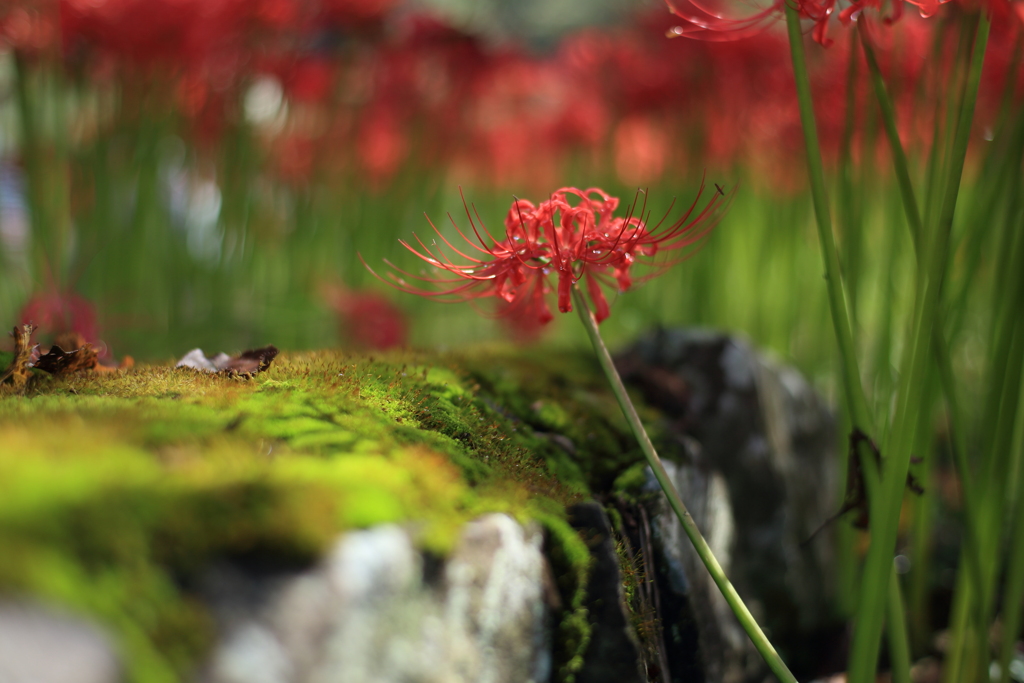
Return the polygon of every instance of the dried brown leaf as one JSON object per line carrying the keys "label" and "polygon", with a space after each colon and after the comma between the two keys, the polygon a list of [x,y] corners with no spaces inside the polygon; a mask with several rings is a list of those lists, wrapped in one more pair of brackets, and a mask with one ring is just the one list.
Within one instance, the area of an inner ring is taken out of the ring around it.
{"label": "dried brown leaf", "polygon": [[70,351],[64,351],[61,346],[55,344],[49,351],[35,362],[34,367],[54,375],[63,375],[85,370],[91,370],[96,368],[98,364],[98,355],[92,345],[87,343],[80,347]]}
{"label": "dried brown leaf", "polygon": [[222,373],[233,375],[253,375],[268,369],[279,351],[275,346],[269,345],[259,349],[249,350],[232,359],[221,369]]}

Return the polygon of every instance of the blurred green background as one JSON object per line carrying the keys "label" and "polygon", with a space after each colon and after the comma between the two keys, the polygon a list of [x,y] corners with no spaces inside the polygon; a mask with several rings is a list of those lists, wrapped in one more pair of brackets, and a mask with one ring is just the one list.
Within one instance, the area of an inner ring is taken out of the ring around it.
{"label": "blurred green background", "polygon": [[[67,4],[42,39],[18,33],[17,3],[5,16],[7,47],[0,55],[0,259],[0,314],[13,325],[34,296],[79,294],[92,307],[96,339],[114,355],[162,361],[198,345],[211,352],[274,344],[287,350],[350,345],[359,322],[333,304],[329,288],[381,291],[407,316],[411,345],[448,347],[509,336],[506,325],[479,313],[488,306],[442,305],[390,290],[367,273],[357,255],[378,267],[385,258],[416,272],[425,266],[396,242],[431,232],[423,213],[444,227],[446,211],[463,218],[460,188],[492,229],[499,226],[514,195],[539,201],[560,185],[599,186],[629,202],[644,187],[655,217],[674,199],[688,206],[704,177],[734,193],[731,209],[700,254],[657,279],[617,296],[604,333],[615,346],[656,325],[707,325],[744,335],[813,375],[830,392],[833,346],[784,36],[774,30],[744,42],[715,44],[665,38],[674,20],[658,2],[551,3],[547,2],[311,3],[264,0],[205,18],[212,27],[199,32],[183,17],[150,4],[151,35],[125,40],[137,1]],[[872,376],[888,384],[894,327],[906,320],[913,261],[865,79],[848,88],[849,42],[812,50],[812,75],[820,93],[819,114],[837,199],[857,225],[839,225],[851,301]],[[923,65],[937,24],[909,20],[888,40],[910,143],[918,142],[915,122],[933,106]],[[998,115],[1004,74],[996,72],[978,115],[978,160]],[[555,319],[541,339],[583,344],[578,325]],[[961,315],[971,328],[985,317],[985,303],[972,301]],[[971,278],[985,278],[985,263],[971,262],[972,242],[961,241]],[[46,25],[48,3],[22,3],[33,23]],[[963,365],[971,366],[969,333],[956,348]],[[1000,67],[1013,61],[1008,37]],[[54,316],[70,326],[71,312]]]}

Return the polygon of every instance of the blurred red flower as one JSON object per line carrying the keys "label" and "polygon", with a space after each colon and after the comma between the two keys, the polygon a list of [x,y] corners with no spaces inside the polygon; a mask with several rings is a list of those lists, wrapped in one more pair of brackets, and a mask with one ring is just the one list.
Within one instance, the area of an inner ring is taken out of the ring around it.
{"label": "blurred red flower", "polygon": [[656,122],[649,117],[634,115],[625,118],[618,123],[614,133],[615,165],[618,176],[625,183],[634,185],[645,184],[658,180],[664,171],[667,155],[671,147],[668,137]]}
{"label": "blurred red flower", "polygon": [[121,57],[146,63],[156,60],[172,60],[176,57],[192,57],[207,51],[210,43],[222,29],[222,1],[194,0],[166,0],[159,2],[148,0],[61,0],[61,31],[66,51],[72,51],[84,43]]}
{"label": "blurred red flower", "polygon": [[324,58],[307,58],[294,63],[285,78],[282,79],[285,91],[292,100],[303,102],[320,102],[326,99],[330,93],[335,81],[335,64]]}
{"label": "blurred red flower", "polygon": [[367,291],[355,291],[339,286],[325,286],[322,291],[325,299],[338,318],[339,328],[342,337],[354,346],[361,349],[382,350],[402,346],[407,343],[407,324],[405,314],[388,298],[380,294]]}
{"label": "blurred red flower", "polygon": [[356,142],[356,151],[371,187],[379,188],[392,178],[408,155],[408,142],[398,115],[398,107],[377,106],[366,112],[360,124]]}
{"label": "blurred red flower", "polygon": [[22,54],[35,55],[49,51],[57,45],[59,33],[58,23],[56,19],[55,4],[56,0],[26,0],[22,2],[10,2],[0,9],[0,45],[6,43]]}
{"label": "blurred red flower", "polygon": [[[65,333],[77,333],[88,343],[99,344],[99,337],[95,309],[92,303],[83,297],[68,290],[39,291],[32,295],[19,312],[19,319],[22,324],[35,324],[39,331],[52,338]],[[100,355],[105,355],[106,351],[104,346]]]}
{"label": "blurred red flower", "polygon": [[359,26],[364,27],[371,24],[382,22],[398,3],[398,0],[320,0],[321,10],[325,19],[329,22],[343,27]]}
{"label": "blurred red flower", "polygon": [[946,0],[850,0],[841,10],[839,0],[773,0],[759,11],[739,17],[731,17],[728,8],[730,3],[713,0],[665,0],[671,12],[678,16],[683,23],[669,31],[669,37],[682,36],[704,40],[719,41],[740,39],[759,33],[783,16],[787,1],[794,1],[796,9],[801,18],[813,21],[812,35],[815,41],[828,48],[833,42],[827,35],[829,22],[835,15],[843,25],[848,25],[867,9],[890,12],[884,18],[885,23],[891,23],[902,17],[904,1],[917,6],[921,15],[926,17],[934,15]]}

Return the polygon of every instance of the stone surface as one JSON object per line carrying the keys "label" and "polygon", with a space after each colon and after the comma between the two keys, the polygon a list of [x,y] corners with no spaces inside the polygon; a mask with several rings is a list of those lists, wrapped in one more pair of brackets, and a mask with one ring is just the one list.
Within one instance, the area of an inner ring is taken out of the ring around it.
{"label": "stone surface", "polygon": [[[465,526],[453,552],[443,559],[417,549],[415,520],[404,526],[379,526],[342,535],[317,564],[296,566],[297,555],[277,557],[268,549],[211,554],[202,560],[203,571],[175,577],[188,597],[204,601],[217,622],[217,638],[212,653],[195,674],[200,683],[319,683],[328,681],[430,683],[551,681],[551,605],[558,602],[538,527],[523,527],[507,515],[491,514]],[[827,533],[803,545],[814,529],[838,508],[832,416],[798,374],[765,361],[740,341],[714,334],[676,331],[649,336],[619,359],[622,372],[666,418],[673,443],[663,444],[667,468],[722,564],[791,665],[792,643],[809,642],[827,618],[831,571]],[[575,683],[610,681],[752,682],[765,680],[763,666],[650,480],[646,501],[595,490],[598,501],[572,507],[570,519],[587,544],[593,560],[585,606],[593,629]],[[113,683],[124,677],[115,652],[99,629],[35,606],[0,603],[0,681]],[[575,457],[587,457],[581,445],[554,431],[538,435]],[[625,606],[624,580],[633,604]],[[609,481],[620,472],[609,466]]]}
{"label": "stone surface", "polygon": [[[679,444],[679,464],[666,463],[680,493],[729,577],[777,646],[785,652],[797,652],[800,642],[829,622],[828,608],[834,575],[828,531],[805,544],[817,527],[839,508],[834,419],[829,409],[796,371],[770,363],[739,339],[697,330],[662,330],[643,338],[616,360],[625,380],[640,389],[648,402],[661,410]],[[706,681],[759,681],[763,665],[718,592],[661,496],[653,496],[652,531],[658,550],[666,644],[671,653],[671,621],[697,620]],[[665,607],[673,604],[692,613],[672,616]],[[656,492],[658,486],[650,475],[647,489]]]}
{"label": "stone surface", "polygon": [[308,571],[286,573],[270,577],[255,576],[240,569],[220,567],[210,571],[205,591],[221,626],[221,641],[200,679],[209,683],[319,683],[327,681],[429,683],[519,683],[549,680],[551,660],[544,587],[545,560],[541,552],[543,534],[536,528],[525,529],[507,515],[491,514],[467,525],[454,553],[445,561],[425,556],[415,548],[407,530],[397,526],[384,526],[343,535],[321,565]]}
{"label": "stone surface", "polygon": [[[711,580],[674,515],[657,495],[653,504],[652,532],[660,569],[659,582],[662,595],[670,594],[660,615],[665,628],[666,648],[670,654],[669,667],[673,681],[693,680],[675,675],[679,668],[699,669],[704,681],[728,683],[757,680],[762,668],[761,660],[717,587]],[[737,565],[733,560],[735,547],[736,529],[732,503],[723,477],[715,472],[706,472],[665,461],[665,468],[727,575],[736,584]],[[673,625],[692,622],[696,625],[699,647],[699,667],[686,660],[694,655],[685,652],[686,642],[673,634]],[[751,600],[749,590],[740,592],[758,620],[764,620],[758,605]],[[653,494],[661,494],[652,474],[646,488]]]}
{"label": "stone surface", "polygon": [[586,587],[587,597],[586,606],[592,631],[590,641],[584,655],[584,665],[575,677],[582,683],[639,683],[647,680],[636,632],[630,621],[623,588],[623,579],[611,525],[603,507],[596,502],[577,504],[569,510],[569,521],[585,541],[591,553],[592,563]]}
{"label": "stone surface", "polygon": [[118,656],[106,635],[94,625],[72,616],[29,602],[10,601],[0,603],[0,683],[116,683],[122,680],[122,671]]}

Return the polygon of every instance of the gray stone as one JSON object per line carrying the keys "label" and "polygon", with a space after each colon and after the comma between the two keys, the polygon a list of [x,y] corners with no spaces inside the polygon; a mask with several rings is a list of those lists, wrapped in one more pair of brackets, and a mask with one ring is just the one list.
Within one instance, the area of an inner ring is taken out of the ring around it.
{"label": "gray stone", "polygon": [[492,513],[467,525],[453,554],[444,561],[424,555],[415,546],[407,530],[393,525],[349,533],[341,537],[322,564],[310,570],[269,577],[248,576],[241,570],[214,569],[206,581],[208,600],[221,625],[221,641],[200,679],[209,683],[325,683],[339,681],[350,683],[471,683],[520,683],[549,680],[551,659],[544,588],[546,567],[539,528],[524,528],[506,515]]}
{"label": "gray stone", "polygon": [[[705,680],[735,683],[755,678],[761,668],[761,660],[722,595],[693,549],[680,524],[660,495],[660,490],[652,475],[646,489],[657,495],[652,523],[654,540],[664,566],[663,573],[667,584],[663,590],[685,598],[684,608],[691,614],[664,611],[660,616],[667,628],[677,621],[694,621],[699,631],[700,666]],[[724,478],[717,472],[705,472],[664,461],[666,471],[728,577],[736,576],[736,565],[733,561],[735,547],[736,523],[732,513],[733,507]],[[757,618],[761,617],[758,604],[745,595],[745,599]],[[674,662],[670,660],[670,672],[675,673]],[[672,680],[680,680],[674,674]]]}
{"label": "gray stone", "polygon": [[[831,620],[828,611],[834,574],[828,531],[806,543],[812,534],[839,507],[834,418],[830,410],[796,371],[771,363],[741,340],[702,330],[662,330],[643,338],[615,360],[626,381],[640,388],[648,402],[661,410],[679,445],[676,464],[665,462],[680,494],[736,588],[778,647],[788,655]],[[665,592],[684,591],[676,598],[665,597],[661,602],[691,611],[689,615],[661,614],[667,642],[671,639],[672,620],[697,622],[705,679],[725,682],[759,680],[763,666],[661,496],[656,494],[651,524],[661,562],[659,569]],[[659,489],[651,474],[647,488],[653,493]]]}
{"label": "gray stone", "polygon": [[576,675],[576,679],[584,683],[639,683],[647,680],[637,635],[631,622],[623,588],[623,580],[611,524],[602,506],[594,502],[573,505],[569,510],[569,521],[586,543],[591,554],[592,562],[586,586],[586,607],[591,628],[591,638],[583,658],[583,665]]}
{"label": "gray stone", "polygon": [[35,603],[15,601],[0,603],[0,683],[116,683],[122,680],[122,670],[118,656],[109,639],[98,627],[83,620]]}

